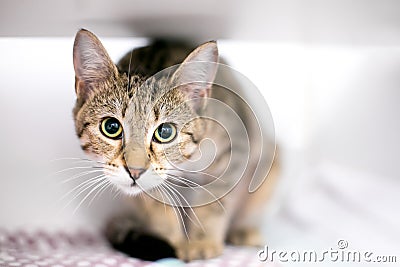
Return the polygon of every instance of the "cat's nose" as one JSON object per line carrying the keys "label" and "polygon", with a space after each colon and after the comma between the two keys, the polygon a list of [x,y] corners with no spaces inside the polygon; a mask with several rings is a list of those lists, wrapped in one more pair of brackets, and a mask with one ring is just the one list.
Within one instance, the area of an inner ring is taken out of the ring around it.
{"label": "cat's nose", "polygon": [[131,177],[132,178],[136,180],[146,171],[146,169],[140,168],[134,168],[128,167],[128,170]]}

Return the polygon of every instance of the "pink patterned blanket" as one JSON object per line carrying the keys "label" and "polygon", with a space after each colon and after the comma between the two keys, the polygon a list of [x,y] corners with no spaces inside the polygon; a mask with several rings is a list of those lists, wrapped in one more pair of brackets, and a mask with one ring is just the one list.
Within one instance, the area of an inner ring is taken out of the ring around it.
{"label": "pink patterned blanket", "polygon": [[12,267],[16,266],[27,267],[128,267],[162,267],[181,266],[198,267],[202,266],[207,267],[232,266],[245,267],[267,266],[266,264],[259,261],[257,255],[257,249],[253,248],[243,248],[228,246],[225,250],[223,255],[217,258],[205,261],[196,261],[186,264],[176,259],[165,259],[154,262],[143,261],[138,259],[132,258],[110,248],[103,239],[95,235],[83,231],[74,233],[74,234],[62,232],[49,233],[44,231],[30,232],[19,231],[11,232],[0,229],[0,267]]}

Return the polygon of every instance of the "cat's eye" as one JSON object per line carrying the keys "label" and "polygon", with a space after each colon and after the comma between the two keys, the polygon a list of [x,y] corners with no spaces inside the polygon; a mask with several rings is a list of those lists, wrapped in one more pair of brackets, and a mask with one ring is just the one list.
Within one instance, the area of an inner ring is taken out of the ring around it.
{"label": "cat's eye", "polygon": [[100,132],[101,130],[102,134],[109,138],[114,139],[120,139],[122,136],[122,127],[120,123],[117,119],[109,117],[110,118],[105,118],[101,123],[100,128]]}
{"label": "cat's eye", "polygon": [[159,143],[168,143],[172,141],[173,141],[177,134],[177,131],[175,125],[171,123],[161,123],[155,131],[153,136],[153,140]]}

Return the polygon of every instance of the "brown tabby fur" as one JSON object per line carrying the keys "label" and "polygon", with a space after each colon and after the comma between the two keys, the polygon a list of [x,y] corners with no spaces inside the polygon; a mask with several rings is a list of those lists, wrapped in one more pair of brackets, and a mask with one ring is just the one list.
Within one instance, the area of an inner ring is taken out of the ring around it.
{"label": "brown tabby fur", "polygon": [[[188,70],[180,66],[171,77],[165,77],[144,82],[147,78],[164,69],[178,63],[196,61],[200,58],[214,62],[218,61],[217,46],[215,42],[206,43],[194,50],[186,45],[179,43],[166,43],[158,41],[149,46],[136,49],[129,53],[115,66],[97,37],[88,31],[80,30],[76,36],[74,47],[74,65],[75,69],[77,102],[73,111],[77,136],[80,138],[82,149],[91,157],[101,162],[108,177],[117,187],[131,195],[142,192],[137,183],[147,189],[147,176],[139,177],[136,182],[129,173],[130,168],[149,170],[150,166],[162,174],[166,174],[171,166],[168,160],[182,164],[193,157],[198,150],[200,140],[206,137],[212,138],[220,149],[216,157],[215,163],[210,168],[212,173],[216,175],[220,172],[219,165],[227,161],[227,154],[233,149],[242,149],[242,147],[232,147],[227,143],[225,133],[202,119],[190,120],[207,109],[207,104],[187,101],[193,99],[206,99],[211,95],[215,98],[229,104],[247,124],[248,111],[240,101],[235,100],[229,92],[217,90],[215,86],[204,85],[198,90],[191,86],[176,87],[177,83],[188,74]],[[258,229],[263,206],[271,194],[278,168],[275,161],[268,178],[257,191],[251,194],[247,192],[249,178],[244,177],[234,189],[218,201],[197,206],[192,209],[175,207],[165,204],[145,194],[140,197],[128,198],[132,203],[132,216],[116,219],[110,224],[109,237],[114,242],[118,242],[126,231],[131,227],[137,227],[166,239],[175,249],[179,258],[189,261],[194,259],[211,258],[221,254],[226,240],[237,245],[262,245],[262,240]],[[157,126],[166,121],[176,123],[179,134],[177,140],[168,144],[158,144],[151,139]],[[107,117],[113,117],[121,122],[124,132],[123,138],[115,140],[105,137],[99,130],[100,122]],[[214,80],[215,70],[206,70],[209,83]],[[199,220],[202,228],[192,222]],[[254,168],[254,162],[249,162],[250,168]],[[202,180],[194,177],[195,182]]]}

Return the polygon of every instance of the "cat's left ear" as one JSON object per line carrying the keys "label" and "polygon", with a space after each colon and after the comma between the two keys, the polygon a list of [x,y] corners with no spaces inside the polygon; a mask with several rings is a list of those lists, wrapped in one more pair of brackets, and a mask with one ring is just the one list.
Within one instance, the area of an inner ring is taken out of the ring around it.
{"label": "cat's left ear", "polygon": [[211,93],[212,84],[215,78],[218,66],[218,51],[217,44],[214,40],[201,45],[189,54],[172,76],[174,83],[186,96],[195,110],[199,110],[204,106],[205,100]]}

